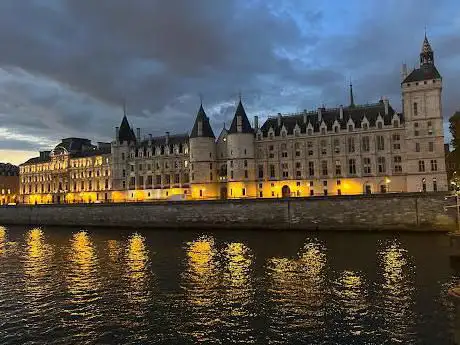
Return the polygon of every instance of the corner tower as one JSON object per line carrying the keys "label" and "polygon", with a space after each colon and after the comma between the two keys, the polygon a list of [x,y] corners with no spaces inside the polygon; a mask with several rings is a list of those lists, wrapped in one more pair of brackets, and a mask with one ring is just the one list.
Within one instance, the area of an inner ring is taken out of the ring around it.
{"label": "corner tower", "polygon": [[254,142],[254,131],[249,121],[244,108],[240,99],[232,122],[227,135],[227,149],[228,195],[229,198],[233,198],[256,197],[255,167]]}
{"label": "corner tower", "polygon": [[443,121],[442,110],[442,78],[435,65],[434,53],[425,34],[420,54],[420,65],[405,77],[401,84],[403,107],[406,131],[406,158],[407,188],[409,192],[430,191],[444,191],[448,189],[445,166]]}
{"label": "corner tower", "polygon": [[189,138],[190,148],[190,179],[193,199],[202,199],[217,198],[218,194],[217,179],[216,146],[215,141],[215,137],[208,118],[201,104],[197,114],[196,119]]}

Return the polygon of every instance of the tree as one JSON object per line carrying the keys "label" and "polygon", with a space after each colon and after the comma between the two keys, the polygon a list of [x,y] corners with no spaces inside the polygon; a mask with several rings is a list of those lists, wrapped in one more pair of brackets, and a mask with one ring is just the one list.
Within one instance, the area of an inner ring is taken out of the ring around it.
{"label": "tree", "polygon": [[460,149],[460,111],[456,111],[449,119],[449,129],[452,136],[452,140],[451,143],[454,149],[455,150]]}

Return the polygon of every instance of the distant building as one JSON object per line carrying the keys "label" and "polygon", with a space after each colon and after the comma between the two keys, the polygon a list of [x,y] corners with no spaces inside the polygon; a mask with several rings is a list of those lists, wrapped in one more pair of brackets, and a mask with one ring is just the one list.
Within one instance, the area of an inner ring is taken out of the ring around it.
{"label": "distant building", "polygon": [[20,202],[32,204],[53,203],[77,203],[82,202],[89,203],[111,199],[111,168],[111,157],[110,144],[106,143],[91,144],[91,140],[79,138],[66,138],[51,151],[40,151],[40,156],[29,160],[20,166]]}
{"label": "distant building", "polygon": [[19,189],[19,169],[17,166],[6,163],[0,163],[0,205],[4,205],[16,202]]}
{"label": "distant building", "polygon": [[425,35],[420,56],[420,66],[409,73],[403,66],[401,88],[403,113],[397,113],[386,98],[372,104],[356,105],[351,84],[349,105],[333,108],[321,107],[315,110],[269,117],[260,127],[256,115],[252,126],[240,99],[229,129],[223,128],[217,139],[204,109],[200,104],[190,135],[183,134],[141,137],[139,128],[134,132],[125,113],[111,145],[93,146],[87,139],[67,138],[49,154],[45,153],[21,165],[21,198],[25,203],[120,201],[143,201],[169,199],[209,199],[299,197],[322,195],[340,195],[370,193],[447,191],[448,187],[445,162],[443,123],[441,108],[442,79],[434,63],[434,53]]}

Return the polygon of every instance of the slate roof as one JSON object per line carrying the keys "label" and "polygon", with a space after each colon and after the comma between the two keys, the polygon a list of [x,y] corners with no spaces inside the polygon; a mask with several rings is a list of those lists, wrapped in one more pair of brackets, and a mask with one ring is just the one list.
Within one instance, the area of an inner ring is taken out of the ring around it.
{"label": "slate roof", "polygon": [[19,167],[11,164],[9,163],[0,163],[0,176],[18,176],[19,174]]}
{"label": "slate roof", "polygon": [[118,136],[118,140],[121,142],[127,141],[131,141],[135,142],[136,141],[136,137],[133,130],[130,126],[128,121],[126,115],[124,115],[119,129]]}
{"label": "slate roof", "polygon": [[[244,108],[242,104],[241,100],[240,100],[236,110],[235,113],[234,117],[228,132],[229,134],[240,133],[254,133],[254,131],[252,128],[247,116]],[[237,126],[237,117],[241,115],[242,121],[242,131],[238,133]]]}
{"label": "slate roof", "polygon": [[[369,123],[369,127],[375,127],[379,113],[384,120],[384,125],[388,125],[392,124],[392,119],[395,112],[393,108],[389,105],[388,115],[385,115],[385,109],[384,102],[382,101],[377,103],[364,105],[358,105],[350,107],[343,107],[343,119],[340,121],[340,108],[324,108],[321,110],[322,118],[326,125],[328,131],[332,131],[336,119],[342,129],[347,129],[347,123],[350,118],[353,120],[355,128],[361,128],[361,123],[365,116]],[[304,123],[304,113],[300,113],[286,116],[281,116],[281,125],[278,127],[278,117],[269,117],[261,127],[262,134],[266,137],[270,128],[273,128],[275,135],[279,135],[283,125],[285,126],[288,134],[293,134],[296,123],[300,127],[301,133],[306,133],[308,124],[311,123],[314,132],[319,132],[321,123],[318,120],[318,111],[307,112],[307,123]],[[402,124],[404,121],[402,114],[398,114]]]}
{"label": "slate roof", "polygon": [[199,137],[198,133],[198,124],[200,120],[202,123],[202,134],[200,137],[204,137],[215,138],[209,119],[206,114],[204,110],[202,105],[200,105],[200,107],[198,111],[194,125],[190,134],[190,138],[194,138]]}
{"label": "slate roof", "polygon": [[436,79],[440,79],[442,78],[440,74],[434,65],[422,65],[419,69],[415,69],[404,79],[402,83],[404,83],[420,81]]}
{"label": "slate roof", "polygon": [[[168,145],[170,145],[187,144],[189,140],[189,136],[185,133],[180,133],[182,134],[177,134],[169,135],[168,141]],[[160,136],[156,137],[152,137],[151,144],[153,146],[159,146],[166,145],[166,142],[167,136]],[[143,146],[145,147],[149,145],[149,139],[141,141],[139,146]]]}

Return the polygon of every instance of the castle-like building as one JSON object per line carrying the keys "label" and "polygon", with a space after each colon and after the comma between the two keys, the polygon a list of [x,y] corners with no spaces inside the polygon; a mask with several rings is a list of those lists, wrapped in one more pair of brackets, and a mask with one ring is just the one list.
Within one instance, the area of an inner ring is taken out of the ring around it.
{"label": "castle-like building", "polygon": [[[401,86],[403,104],[401,113],[396,112],[386,98],[374,104],[356,105],[350,84],[350,105],[336,108],[325,108],[293,114],[270,117],[260,127],[256,115],[252,126],[240,99],[230,127],[223,128],[217,139],[202,105],[200,105],[191,133],[141,138],[139,128],[136,134],[128,121],[126,113],[111,145],[109,183],[103,199],[114,201],[143,201],[163,199],[207,199],[301,197],[320,195],[338,195],[372,193],[444,191],[448,189],[445,165],[443,124],[441,99],[442,79],[434,63],[434,53],[425,35],[420,56],[420,66],[409,73],[404,67]],[[34,186],[28,187],[30,165],[35,163],[33,159],[21,166],[23,200],[33,200],[26,194],[33,194]]]}

